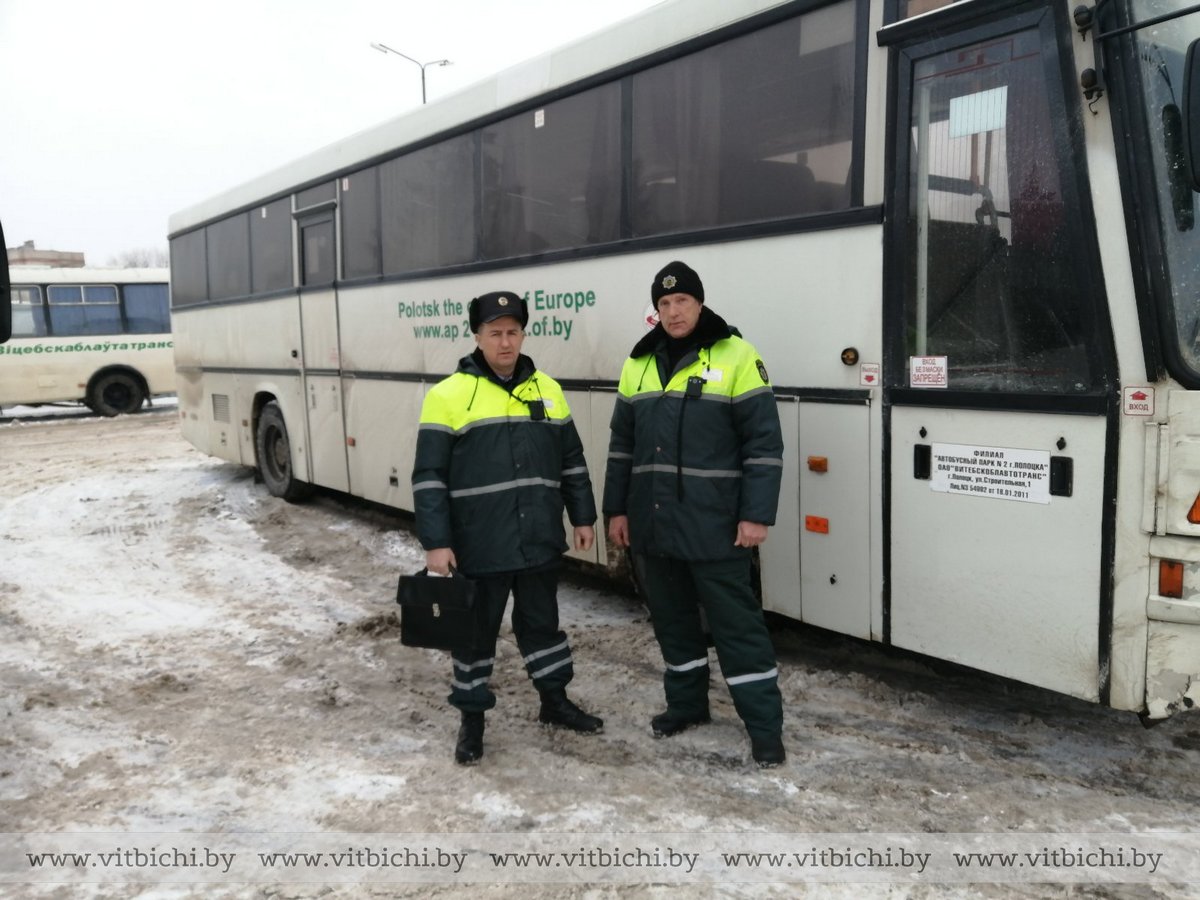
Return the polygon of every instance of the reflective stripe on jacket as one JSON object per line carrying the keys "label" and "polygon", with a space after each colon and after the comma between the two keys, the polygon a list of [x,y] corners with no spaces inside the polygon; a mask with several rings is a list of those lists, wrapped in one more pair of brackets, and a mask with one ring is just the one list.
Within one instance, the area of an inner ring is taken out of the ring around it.
{"label": "reflective stripe on jacket", "polygon": [[425,549],[452,547],[461,571],[471,576],[528,568],[553,561],[567,549],[563,523],[564,505],[572,525],[590,525],[596,520],[595,505],[581,443],[560,385],[521,355],[512,381],[505,385],[478,365],[474,355],[462,359],[457,371],[431,388],[422,406],[412,481],[419,541]]}
{"label": "reflective stripe on jacket", "polygon": [[641,341],[623,367],[613,415],[603,503],[605,515],[628,515],[633,552],[689,560],[729,559],[750,552],[734,545],[739,520],[774,525],[782,471],[782,439],[775,399],[756,348],[735,334],[720,317],[705,308],[697,328],[699,345],[683,357],[664,383],[667,336],[658,328]]}

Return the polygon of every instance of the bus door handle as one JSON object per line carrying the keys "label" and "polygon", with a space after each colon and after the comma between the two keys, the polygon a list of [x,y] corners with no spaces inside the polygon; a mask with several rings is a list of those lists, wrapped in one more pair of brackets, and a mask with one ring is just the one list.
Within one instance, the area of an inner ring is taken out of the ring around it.
{"label": "bus door handle", "polygon": [[1052,496],[1071,497],[1073,489],[1073,459],[1069,457],[1057,456],[1052,456],[1050,460],[1049,481],[1049,494]]}
{"label": "bus door handle", "polygon": [[914,444],[913,467],[913,478],[920,480],[930,480],[931,476],[931,445],[925,444]]}

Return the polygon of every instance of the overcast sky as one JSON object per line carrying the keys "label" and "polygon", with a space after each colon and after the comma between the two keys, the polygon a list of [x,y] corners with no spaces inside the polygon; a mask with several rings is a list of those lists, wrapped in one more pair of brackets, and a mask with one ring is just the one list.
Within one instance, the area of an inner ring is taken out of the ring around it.
{"label": "overcast sky", "polygon": [[421,104],[420,68],[404,59],[369,48],[379,41],[422,61],[450,58],[454,65],[425,70],[430,102],[501,70],[650,7],[656,0],[210,0],[201,3],[161,0],[0,0],[0,135],[0,219],[10,248],[32,239],[38,248],[85,252],[88,264],[104,264],[121,251],[165,246],[168,215],[314,150]]}

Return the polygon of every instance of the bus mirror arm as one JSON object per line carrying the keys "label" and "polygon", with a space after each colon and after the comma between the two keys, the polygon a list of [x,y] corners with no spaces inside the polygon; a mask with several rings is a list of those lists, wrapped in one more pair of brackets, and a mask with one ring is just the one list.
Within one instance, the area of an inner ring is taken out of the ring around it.
{"label": "bus mirror arm", "polygon": [[1176,228],[1181,232],[1190,231],[1194,226],[1195,217],[1194,208],[1195,173],[1189,161],[1190,154],[1186,148],[1188,124],[1183,121],[1181,111],[1175,103],[1169,103],[1163,107],[1161,115],[1167,179]]}
{"label": "bus mirror arm", "polygon": [[1095,68],[1086,68],[1080,74],[1080,86],[1085,98],[1088,102],[1089,109],[1093,115],[1098,115],[1094,105],[1105,93]]}

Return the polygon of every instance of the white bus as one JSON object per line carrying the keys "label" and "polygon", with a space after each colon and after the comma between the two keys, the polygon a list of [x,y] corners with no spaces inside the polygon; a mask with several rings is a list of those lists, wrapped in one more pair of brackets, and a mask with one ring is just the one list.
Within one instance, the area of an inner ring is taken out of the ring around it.
{"label": "white bus", "polygon": [[[816,626],[930,655],[1158,719],[1200,700],[1200,233],[1193,224],[1200,152],[1195,65],[1184,66],[1200,17],[1184,0],[1108,0],[1097,12],[1071,0],[994,3],[983,0],[678,0],[304,158],[171,218],[171,258],[179,397],[185,437],[210,454],[259,468],[270,491],[291,499],[313,484],[411,510],[410,473],[422,393],[473,348],[465,307],[472,296],[501,288],[527,295],[531,313],[525,350],[566,387],[600,496],[618,371],[650,319],[649,280],[666,261],[682,258],[702,275],[709,304],[758,347],[771,371],[787,445],[779,518],[759,558],[764,608]],[[602,539],[587,560],[605,566],[611,552]]]}
{"label": "white bus", "polygon": [[138,411],[151,396],[173,393],[175,380],[169,297],[169,271],[165,268],[143,269],[81,267],[15,266],[10,267],[12,307],[12,340],[0,348],[0,407],[80,401],[99,415],[110,416]]}

